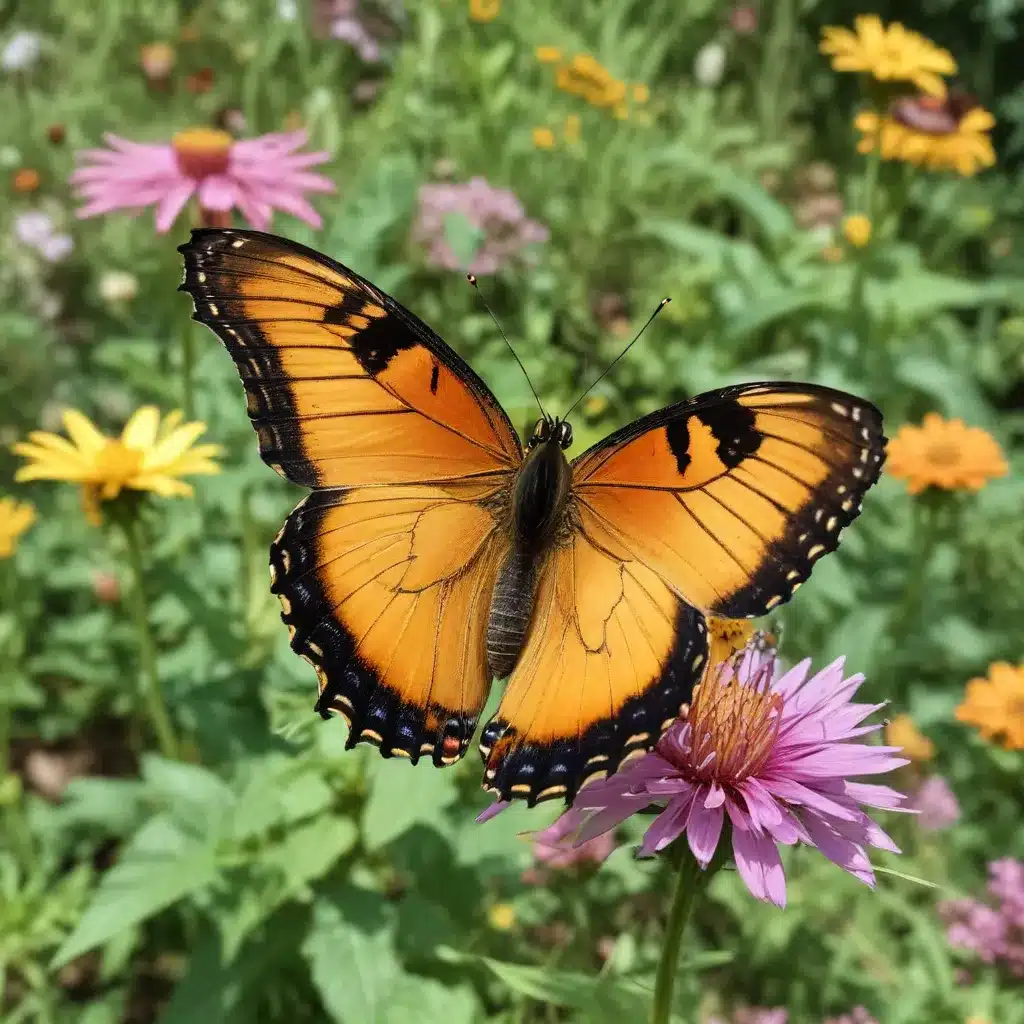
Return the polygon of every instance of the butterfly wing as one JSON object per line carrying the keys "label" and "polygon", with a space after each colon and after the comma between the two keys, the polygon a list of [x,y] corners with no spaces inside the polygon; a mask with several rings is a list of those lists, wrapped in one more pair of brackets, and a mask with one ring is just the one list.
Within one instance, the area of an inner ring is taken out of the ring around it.
{"label": "butterfly wing", "polygon": [[362,740],[377,744],[385,756],[432,757],[436,764],[450,763],[464,753],[489,687],[485,648],[486,616],[495,577],[508,543],[498,525],[511,480],[523,457],[512,425],[482,381],[436,334],[394,300],[349,269],[301,245],[259,232],[203,229],[181,248],[185,258],[184,290],[195,300],[195,318],[213,328],[232,355],[244,386],[263,459],[286,478],[315,490],[289,517],[271,551],[273,589],[280,597],[293,648],[317,669],[320,712],[340,711],[350,722],[349,746]]}
{"label": "butterfly wing", "polygon": [[689,698],[708,657],[705,613],[735,618],[762,615],[791,597],[819,557],[837,546],[841,529],[857,516],[863,495],[879,475],[885,451],[879,412],[872,405],[845,393],[811,385],[764,383],[723,389],[645,417],[594,446],[573,462],[572,539],[553,554],[542,570],[532,631],[496,715],[484,730],[485,784],[505,799],[522,797],[530,801],[563,795],[570,801],[582,784],[613,771],[626,757],[650,749]]}

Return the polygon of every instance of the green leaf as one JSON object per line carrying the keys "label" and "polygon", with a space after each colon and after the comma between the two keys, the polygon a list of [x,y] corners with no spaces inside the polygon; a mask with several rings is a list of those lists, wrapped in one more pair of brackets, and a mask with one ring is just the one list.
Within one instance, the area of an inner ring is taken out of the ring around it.
{"label": "green leaf", "polygon": [[342,1024],[374,1024],[382,1018],[384,1009],[389,1004],[400,969],[393,955],[388,934],[384,931],[371,935],[361,932],[343,918],[340,910],[332,903],[323,902],[316,904],[312,929],[302,947],[302,952],[309,963],[312,979],[328,1012]]}
{"label": "green leaf", "polygon": [[213,848],[187,837],[164,815],[151,820],[138,832],[117,863],[103,877],[93,899],[75,929],[57,952],[52,965],[56,969],[85,952],[101,945],[125,929],[141,923],[184,897],[212,883],[217,875]]}
{"label": "green leaf", "polygon": [[325,816],[313,820],[290,831],[281,846],[267,852],[264,862],[276,866],[283,872],[288,890],[294,891],[306,883],[323,876],[339,858],[353,848],[359,836],[355,824],[350,820],[334,816]]}
{"label": "green leaf", "polygon": [[420,822],[437,827],[442,809],[455,799],[454,785],[450,773],[443,771],[414,771],[409,764],[397,761],[378,761],[373,777],[371,790],[363,810],[361,826],[367,849],[376,851]]}
{"label": "green leaf", "polygon": [[191,831],[204,834],[210,827],[222,825],[228,812],[235,802],[235,797],[229,786],[214,773],[198,765],[169,760],[150,753],[142,758],[142,776],[149,788],[163,799],[174,819]]}

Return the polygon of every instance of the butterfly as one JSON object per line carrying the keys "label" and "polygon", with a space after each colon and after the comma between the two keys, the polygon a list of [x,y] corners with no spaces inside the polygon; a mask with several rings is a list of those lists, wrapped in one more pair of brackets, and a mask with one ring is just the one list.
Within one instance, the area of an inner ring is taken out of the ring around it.
{"label": "butterfly", "polygon": [[863,496],[881,473],[885,442],[879,410],[851,394],[810,384],[753,382],[710,392],[638,419],[568,462],[573,430],[567,421],[542,415],[524,449],[508,416],[483,381],[439,336],[403,306],[352,270],[300,244],[255,231],[198,228],[181,248],[195,319],[213,328],[235,361],[263,459],[283,477],[312,491],[287,518],[270,551],[271,577],[294,650],[315,668],[319,694],[315,708],[325,719],[336,711],[349,722],[348,747],[369,741],[385,756],[450,765],[466,754],[494,678],[509,680],[496,713],[483,729],[484,787],[505,800],[573,799],[580,788],[651,748],[685,706],[708,664],[708,615],[739,618],[763,615],[790,598],[859,512]]}

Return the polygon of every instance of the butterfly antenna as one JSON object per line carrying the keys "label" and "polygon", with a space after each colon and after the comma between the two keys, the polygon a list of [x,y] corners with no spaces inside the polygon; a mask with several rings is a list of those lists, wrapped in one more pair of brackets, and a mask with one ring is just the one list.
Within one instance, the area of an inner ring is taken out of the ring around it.
{"label": "butterfly antenna", "polygon": [[523,373],[530,387],[543,417],[548,420],[548,415],[544,409],[538,394],[522,362],[515,351],[497,319],[484,298],[478,284],[476,276],[472,274],[467,274],[467,279],[477,292],[481,302],[491,318]]}
{"label": "butterfly antenna", "polygon": [[619,360],[623,358],[639,339],[650,324],[671,300],[667,297],[662,299],[641,329],[633,339],[623,350],[586,389],[574,402],[562,417],[564,421],[569,415],[600,381],[606,376]]}

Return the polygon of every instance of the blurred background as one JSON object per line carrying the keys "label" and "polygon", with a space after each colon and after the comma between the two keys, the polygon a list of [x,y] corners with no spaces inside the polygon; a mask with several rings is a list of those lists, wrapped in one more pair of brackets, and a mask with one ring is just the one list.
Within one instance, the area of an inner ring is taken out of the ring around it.
{"label": "blurred background", "polygon": [[[412,308],[473,364],[524,430],[537,417],[527,384],[463,275],[472,270],[548,407],[562,410],[616,356],[664,294],[674,301],[575,414],[576,452],[637,415],[722,385],[757,379],[807,380],[847,389],[880,406],[892,441],[888,469],[838,553],[824,560],[796,600],[768,622],[784,660],[848,658],[911,763],[887,782],[910,794],[919,816],[879,815],[904,852],[872,857],[883,872],[872,892],[810,850],[787,850],[788,909],[754,903],[733,871],[719,874],[695,917],[679,981],[677,1020],[705,1024],[1010,1024],[1024,1020],[1024,483],[1024,89],[1020,77],[1024,6],[1019,0],[924,0],[918,5],[801,0],[741,4],[706,0],[105,0],[0,1],[0,870],[0,1021],[19,1022],[532,1022],[644,1020],[670,892],[671,869],[632,855],[643,823],[623,827],[618,846],[557,858],[519,834],[549,824],[557,807],[514,808],[484,826],[476,753],[447,771],[383,761],[369,748],[344,753],[345,723],[313,716],[314,672],[291,653],[267,579],[267,546],[301,493],[261,464],[232,362],[213,335],[191,322],[177,247],[196,224],[265,226],[340,259]],[[880,33],[862,14],[905,20],[924,40]]]}

